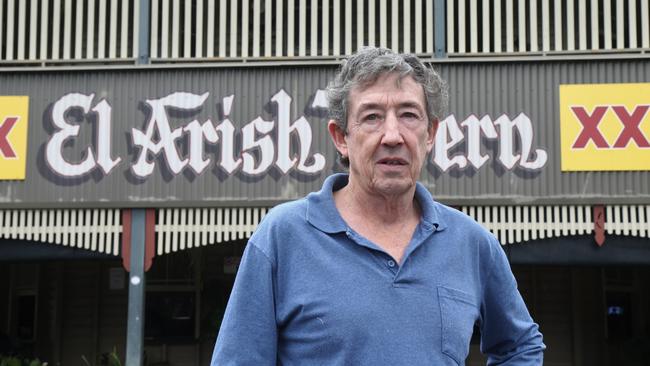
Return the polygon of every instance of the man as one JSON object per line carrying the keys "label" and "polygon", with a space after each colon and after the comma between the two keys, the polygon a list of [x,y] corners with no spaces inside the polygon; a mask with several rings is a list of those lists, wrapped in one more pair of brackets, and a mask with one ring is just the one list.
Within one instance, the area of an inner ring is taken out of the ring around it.
{"label": "man", "polygon": [[309,195],[304,199],[278,206],[267,215],[247,245],[217,340],[211,365],[463,365],[467,356],[474,325],[481,330],[481,349],[488,357],[489,365],[541,365],[544,347],[541,335],[525,307],[502,249],[494,237],[464,214],[435,202],[428,191],[416,181],[432,147],[435,133],[446,100],[446,86],[437,73],[423,65],[415,56],[396,54],[387,49],[365,48],[348,59],[328,89],[331,119],[327,127],[343,163],[349,165],[349,174],[336,174],[327,178],[321,191]]}

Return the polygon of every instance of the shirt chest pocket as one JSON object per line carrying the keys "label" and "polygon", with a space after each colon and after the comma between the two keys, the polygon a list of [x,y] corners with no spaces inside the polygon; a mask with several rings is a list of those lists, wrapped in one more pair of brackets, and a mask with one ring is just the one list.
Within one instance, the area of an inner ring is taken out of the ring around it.
{"label": "shirt chest pocket", "polygon": [[441,345],[443,353],[454,360],[457,364],[463,365],[469,351],[469,345],[475,323],[478,318],[479,312],[479,308],[476,304],[476,300],[469,294],[462,291],[447,287],[438,286],[437,290],[441,317]]}

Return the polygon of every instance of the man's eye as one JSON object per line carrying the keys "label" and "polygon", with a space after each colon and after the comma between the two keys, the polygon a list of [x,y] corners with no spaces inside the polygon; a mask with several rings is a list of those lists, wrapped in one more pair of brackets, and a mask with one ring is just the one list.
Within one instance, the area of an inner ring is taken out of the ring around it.
{"label": "man's eye", "polygon": [[406,113],[402,113],[401,118],[402,119],[406,121],[416,121],[420,119],[420,117],[418,114],[411,112],[404,112]]}
{"label": "man's eye", "polygon": [[380,120],[381,119],[379,115],[377,114],[367,114],[363,119],[363,121],[368,122],[376,122]]}

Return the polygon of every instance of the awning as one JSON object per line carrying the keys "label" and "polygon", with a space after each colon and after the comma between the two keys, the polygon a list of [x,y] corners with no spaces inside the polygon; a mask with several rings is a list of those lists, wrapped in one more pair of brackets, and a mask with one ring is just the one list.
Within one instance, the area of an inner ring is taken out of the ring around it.
{"label": "awning", "polygon": [[[55,244],[115,255],[120,255],[122,234],[121,209],[61,209],[35,210],[0,210],[0,238],[21,239]],[[187,249],[248,238],[268,211],[269,207],[247,207],[243,208],[180,208],[158,209],[156,213],[156,254],[160,255]],[[523,206],[463,206],[458,208],[475,219],[494,234],[503,245],[548,238],[590,234],[594,232],[593,205],[561,205]],[[605,207],[605,231],[607,235],[618,235],[650,238],[650,205],[611,205]]]}
{"label": "awning", "polygon": [[249,207],[245,208],[201,208],[197,209],[185,208],[159,209],[157,213],[156,224],[156,254],[159,255],[202,246],[250,237],[258,224],[268,211],[267,207]]}
{"label": "awning", "polygon": [[[546,206],[461,206],[461,210],[476,220],[494,234],[503,245],[547,238],[588,234],[594,231],[594,221],[592,217],[593,206],[587,205],[550,205]],[[650,205],[606,205],[605,232],[609,235],[620,235],[640,237],[650,237]]]}
{"label": "awning", "polygon": [[88,250],[113,255],[119,255],[121,242],[120,237],[122,230],[120,209],[34,209],[32,210],[0,210],[0,237],[10,239],[21,239],[54,244]]}

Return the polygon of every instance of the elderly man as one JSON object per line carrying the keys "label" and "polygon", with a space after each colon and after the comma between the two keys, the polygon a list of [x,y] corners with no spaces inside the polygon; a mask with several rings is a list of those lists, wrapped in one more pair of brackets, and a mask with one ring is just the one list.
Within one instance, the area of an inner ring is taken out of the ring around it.
{"label": "elderly man", "polygon": [[348,59],[328,89],[331,119],[328,125],[329,132],[344,164],[349,165],[349,174],[336,174],[327,178],[321,190],[302,199],[275,207],[265,218],[247,245],[217,340],[211,365],[464,365],[475,323],[481,331],[481,348],[492,365],[541,365],[544,347],[538,327],[532,320],[516,287],[516,283],[500,245],[493,236],[461,212],[435,202],[428,191],[417,182],[427,154],[432,148],[436,130],[446,98],[446,86],[439,76],[414,56],[396,54],[387,49],[365,48]]}

